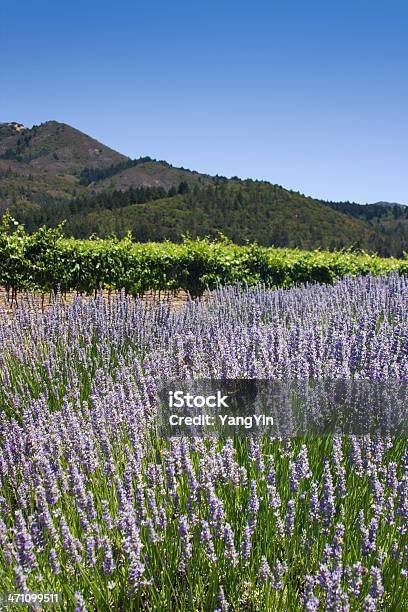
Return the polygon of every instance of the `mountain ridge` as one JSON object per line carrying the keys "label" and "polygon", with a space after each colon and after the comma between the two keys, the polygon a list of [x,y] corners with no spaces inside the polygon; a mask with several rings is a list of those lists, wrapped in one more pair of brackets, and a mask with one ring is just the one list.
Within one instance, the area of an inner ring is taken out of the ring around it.
{"label": "mountain ridge", "polygon": [[378,201],[367,205],[380,206],[392,207],[395,206],[400,206],[405,207],[403,206],[408,206],[408,203],[402,203],[383,201]]}

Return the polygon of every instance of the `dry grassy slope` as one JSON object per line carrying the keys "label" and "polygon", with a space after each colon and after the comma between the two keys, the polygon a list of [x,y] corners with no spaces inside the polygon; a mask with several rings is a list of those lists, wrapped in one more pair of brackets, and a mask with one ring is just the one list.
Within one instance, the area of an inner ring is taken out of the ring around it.
{"label": "dry grassy slope", "polygon": [[[0,159],[0,172],[1,178],[3,181],[4,175],[8,170],[20,176],[37,176],[44,173],[26,163],[11,159]],[[1,146],[1,139],[0,144]]]}
{"label": "dry grassy slope", "polygon": [[173,186],[178,186],[183,180],[191,184],[197,184],[205,185],[213,182],[210,176],[191,171],[173,167],[167,164],[151,161],[127,169],[111,177],[96,183],[92,186],[95,191],[101,191],[109,189],[124,191],[132,187],[139,187],[143,186],[154,187],[163,187],[168,190]]}
{"label": "dry grassy slope", "polygon": [[66,124],[54,121],[50,121],[29,129],[17,130],[4,125],[0,131],[0,155],[4,154],[8,149],[14,150],[23,163],[22,170],[28,165],[32,170],[50,175],[67,174],[75,174],[79,172],[85,167],[103,168],[126,160],[127,157],[113,150],[78,130]]}

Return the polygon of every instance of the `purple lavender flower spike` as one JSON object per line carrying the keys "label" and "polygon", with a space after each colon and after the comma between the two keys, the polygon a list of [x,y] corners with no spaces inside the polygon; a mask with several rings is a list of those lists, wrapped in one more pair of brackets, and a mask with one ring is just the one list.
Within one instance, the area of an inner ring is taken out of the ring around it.
{"label": "purple lavender flower spike", "polygon": [[267,583],[271,579],[272,573],[268,562],[265,556],[262,556],[259,567],[258,574],[260,583],[263,584]]}

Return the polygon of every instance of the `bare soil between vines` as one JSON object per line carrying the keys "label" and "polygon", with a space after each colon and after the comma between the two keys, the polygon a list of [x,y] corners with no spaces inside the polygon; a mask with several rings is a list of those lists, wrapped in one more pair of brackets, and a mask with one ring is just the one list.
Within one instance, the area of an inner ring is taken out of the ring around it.
{"label": "bare soil between vines", "polygon": [[[44,311],[55,304],[56,296],[53,294],[30,293],[26,292],[17,293],[16,299],[11,300],[4,288],[0,288],[0,309],[6,312],[8,316],[12,317],[14,312],[18,309],[22,301],[25,301],[29,311]],[[177,309],[186,304],[189,298],[187,292],[180,290],[175,293],[162,291],[160,292],[148,292],[139,297],[148,304],[170,303],[173,308]],[[69,305],[78,297],[85,299],[94,297],[84,294],[81,296],[75,292],[70,292],[60,296],[61,305]],[[116,296],[122,295],[120,292],[114,292],[102,291],[102,298],[108,302]]]}

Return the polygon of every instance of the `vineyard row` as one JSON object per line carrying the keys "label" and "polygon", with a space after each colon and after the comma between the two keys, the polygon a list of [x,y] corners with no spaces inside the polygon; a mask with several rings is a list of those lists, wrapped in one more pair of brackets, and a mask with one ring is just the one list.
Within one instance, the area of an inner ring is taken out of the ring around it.
{"label": "vineyard row", "polygon": [[62,292],[75,291],[82,293],[91,293],[101,288],[110,291],[124,290],[131,295],[141,294],[147,291],[174,290],[185,290],[194,296],[199,295],[207,288],[240,282],[250,284],[263,283],[269,286],[289,286],[307,281],[329,283],[347,275],[369,274],[378,275],[391,272],[408,273],[408,259],[383,258],[365,253],[343,252],[305,251],[278,248],[264,248],[254,244],[239,247],[227,241],[187,240],[180,244],[165,243],[134,243],[129,236],[121,240],[113,239],[76,240],[64,238],[60,229],[43,228],[30,235],[8,215],[0,226],[0,284],[12,293],[27,290],[31,291],[50,292],[59,288]]}

